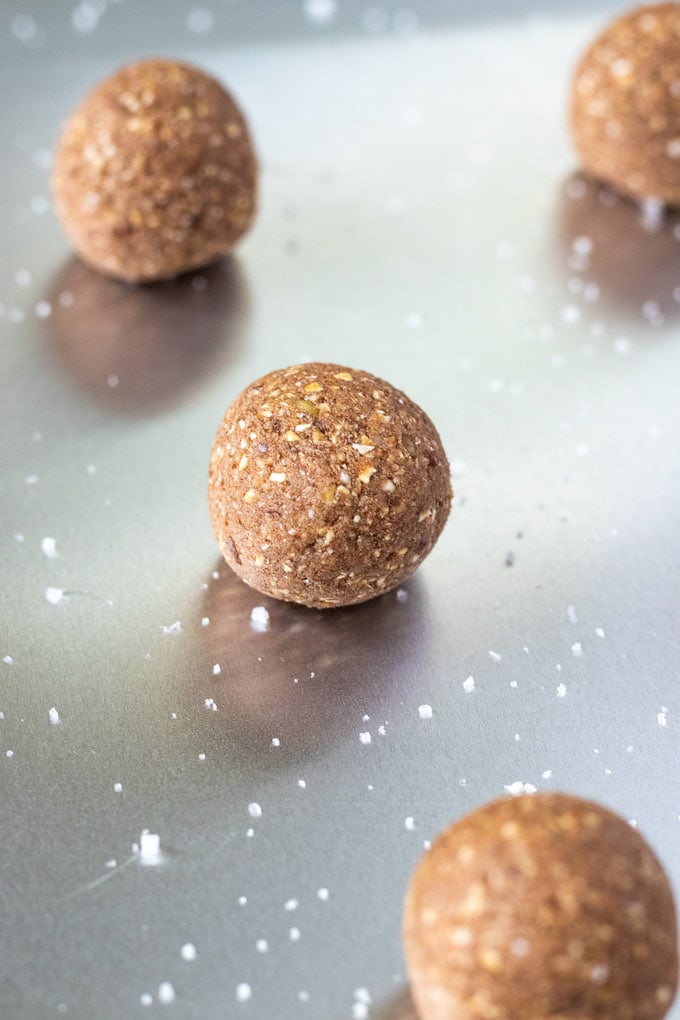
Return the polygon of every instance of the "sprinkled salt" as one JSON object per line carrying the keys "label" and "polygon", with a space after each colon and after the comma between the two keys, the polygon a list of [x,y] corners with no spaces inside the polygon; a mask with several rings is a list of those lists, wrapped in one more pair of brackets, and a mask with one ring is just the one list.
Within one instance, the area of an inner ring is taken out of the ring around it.
{"label": "sprinkled salt", "polygon": [[197,957],[197,950],[194,944],[190,943],[186,943],[181,946],[180,952],[182,959],[188,962],[193,962]]}
{"label": "sprinkled salt", "polygon": [[300,930],[296,927],[291,927],[289,930],[289,937],[291,941],[295,942],[299,940],[301,936]]}
{"label": "sprinkled salt", "polygon": [[267,952],[269,947],[267,939],[258,939],[255,944],[256,950],[261,953]]}
{"label": "sprinkled salt", "polygon": [[7,758],[12,758],[14,755],[14,751],[12,750],[8,750],[5,752]]}
{"label": "sprinkled salt", "polygon": [[432,718],[433,714],[433,710],[430,704],[424,704],[420,705],[418,709],[419,717],[424,720]]}
{"label": "sprinkled salt", "polygon": [[152,866],[157,864],[161,861],[160,842],[160,836],[145,829],[140,836],[139,851],[139,857],[141,865]]}
{"label": "sprinkled salt", "polygon": [[243,895],[241,895],[238,899],[238,905],[243,906],[247,904],[247,897]]}
{"label": "sprinkled salt", "polygon": [[667,714],[668,710],[666,707],[662,707],[660,712],[657,715],[657,721],[660,727],[667,728]]}
{"label": "sprinkled salt", "polygon": [[140,995],[140,1002],[142,1006],[148,1007],[153,1004],[153,997],[150,993],[146,992]]}
{"label": "sprinkled salt", "polygon": [[201,620],[201,624],[204,628],[208,626],[210,622],[209,617],[203,617]]}
{"label": "sprinkled salt", "polygon": [[221,672],[221,668],[220,664],[216,663],[215,663],[212,668],[212,672],[214,676],[218,676]]}
{"label": "sprinkled salt", "polygon": [[492,650],[489,650],[489,657],[495,662],[502,662],[502,656],[498,653]]}
{"label": "sprinkled salt", "polygon": [[366,1020],[369,1015],[369,1008],[367,1004],[363,1002],[358,1001],[353,1004],[352,1011],[352,1016],[353,1020]]}
{"label": "sprinkled salt", "polygon": [[400,603],[405,603],[408,599],[408,590],[400,588],[396,592],[396,600]]}
{"label": "sprinkled salt", "polygon": [[13,663],[13,659],[11,655],[5,655],[3,658],[3,662],[8,665],[12,665]]}
{"label": "sprinkled salt", "polygon": [[170,625],[161,625],[161,630],[164,635],[172,635],[180,633],[182,629],[181,621],[178,620]]}
{"label": "sprinkled salt", "polygon": [[329,894],[329,889],[325,887],[322,887],[317,890],[317,895],[320,900],[324,901],[328,901],[330,893]]}
{"label": "sprinkled salt", "polygon": [[561,682],[556,689],[557,697],[562,698],[566,697],[567,690],[566,686]]}
{"label": "sprinkled salt", "polygon": [[158,1002],[164,1005],[172,1003],[176,997],[173,985],[169,982],[165,981],[160,984],[158,988]]}
{"label": "sprinkled salt", "polygon": [[551,769],[547,769],[543,771],[542,776],[543,779],[547,779],[551,778],[553,773]]}
{"label": "sprinkled salt", "polygon": [[300,990],[298,994],[298,1000],[301,1002],[308,1002],[310,998],[309,992],[305,990]]}
{"label": "sprinkled salt", "polygon": [[284,909],[287,911],[292,911],[296,910],[299,905],[299,901],[295,898],[291,898],[284,903]]}
{"label": "sprinkled salt", "polygon": [[114,792],[118,793],[122,792],[122,784],[119,782],[115,782],[113,786]]}
{"label": "sprinkled salt", "polygon": [[371,736],[370,732],[366,731],[359,733],[359,739],[362,744],[367,745],[371,743]]}
{"label": "sprinkled salt", "polygon": [[605,637],[605,632],[603,628],[597,627],[596,629],[595,627],[595,632],[598,637],[602,639]]}
{"label": "sprinkled salt", "polygon": [[217,705],[213,698],[206,698],[204,701],[204,705],[207,710],[217,711]]}
{"label": "sprinkled salt", "polygon": [[582,656],[582,646],[580,642],[576,642],[571,645],[571,651],[573,656],[578,658]]}
{"label": "sprinkled salt", "polygon": [[513,796],[518,796],[524,794],[533,794],[537,792],[537,788],[533,784],[516,781],[508,785],[504,785],[504,789]]}
{"label": "sprinkled salt", "polygon": [[248,814],[253,818],[257,818],[262,816],[262,809],[259,803],[255,802],[251,802],[248,806]]}
{"label": "sprinkled salt", "polygon": [[332,21],[336,14],[337,6],[336,0],[304,0],[303,8],[307,17],[312,23],[321,26],[327,24]]}
{"label": "sprinkled salt", "polygon": [[566,613],[568,620],[572,623],[578,622],[578,619],[575,608],[572,604],[567,607]]}
{"label": "sprinkled salt", "polygon": [[472,676],[468,676],[463,682],[463,688],[466,693],[469,693],[475,690],[475,686],[476,686],[474,678]]}
{"label": "sprinkled salt", "polygon": [[48,603],[52,605],[57,605],[63,598],[65,593],[63,589],[55,587],[47,587],[45,591],[45,598]]}
{"label": "sprinkled salt", "polygon": [[271,745],[274,747],[280,747],[281,743],[280,738],[274,737],[271,741]]}
{"label": "sprinkled salt", "polygon": [[267,609],[263,606],[256,606],[251,610],[250,621],[252,629],[258,632],[264,632],[268,630],[270,617]]}
{"label": "sprinkled salt", "polygon": [[246,983],[239,983],[236,988],[235,993],[237,1001],[242,1002],[248,1001],[252,995],[252,990],[250,985]]}
{"label": "sprinkled salt", "polygon": [[55,707],[49,708],[48,717],[50,725],[55,725],[59,724],[60,720],[59,713]]}
{"label": "sprinkled salt", "polygon": [[404,825],[407,830],[412,831],[415,829],[415,819],[411,816],[407,816],[404,821]]}

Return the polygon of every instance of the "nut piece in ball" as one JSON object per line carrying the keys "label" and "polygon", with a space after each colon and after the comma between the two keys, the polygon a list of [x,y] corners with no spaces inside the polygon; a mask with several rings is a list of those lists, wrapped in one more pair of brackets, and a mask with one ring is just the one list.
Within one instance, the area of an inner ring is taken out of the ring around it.
{"label": "nut piece in ball", "polygon": [[675,995],[678,972],[677,922],[672,892],[664,870],[641,835],[624,820],[592,802],[562,794],[543,794],[499,800],[481,807],[441,833],[414,872],[406,898],[404,918],[404,944],[414,998],[421,1020],[657,1020],[665,1016]]}
{"label": "nut piece in ball", "polygon": [[627,195],[639,199],[653,199],[668,205],[680,205],[680,3],[665,3],[639,7],[610,24],[584,54],[576,71],[571,98],[571,122],[574,141],[585,171]]}
{"label": "nut piece in ball", "polygon": [[215,79],[198,69],[178,61],[155,59],[124,66],[89,93],[66,122],[57,147],[52,179],[56,212],[72,244],[82,259],[103,273],[134,283],[168,278],[209,263],[229,252],[251,223],[255,211],[257,164],[244,117],[233,99]]}
{"label": "nut piece in ball", "polygon": [[449,466],[438,433],[422,409],[388,383],[368,373],[334,364],[308,363],[270,373],[245,389],[228,409],[216,433],[209,469],[209,508],[215,536],[228,565],[254,589],[277,598],[321,609],[363,602],[394,588],[408,578],[432,549],[448,517],[452,497]]}

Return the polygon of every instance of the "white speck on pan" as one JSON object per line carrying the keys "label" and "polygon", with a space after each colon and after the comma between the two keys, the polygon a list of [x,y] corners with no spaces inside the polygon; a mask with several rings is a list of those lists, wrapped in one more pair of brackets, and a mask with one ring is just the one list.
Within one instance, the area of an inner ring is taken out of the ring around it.
{"label": "white speck on pan", "polygon": [[657,721],[660,727],[666,728],[668,722],[667,717],[668,709],[662,705],[661,711],[657,713]]}
{"label": "white speck on pan", "polygon": [[257,818],[262,816],[262,809],[259,803],[255,802],[251,802],[248,806],[248,814],[253,818]]}
{"label": "white speck on pan", "polygon": [[49,558],[53,558],[57,557],[56,542],[53,537],[44,537],[41,542],[41,549],[44,555]]}
{"label": "white speck on pan", "polygon": [[246,983],[241,983],[237,985],[235,993],[238,1002],[246,1002],[252,997],[252,990],[250,985]]}
{"label": "white speck on pan", "polygon": [[371,735],[369,731],[359,732],[359,740],[363,745],[367,745],[371,743]]}
{"label": "white speck on pan", "polygon": [[504,786],[505,791],[513,796],[518,796],[524,794],[533,794],[537,792],[537,788],[532,784],[523,782],[519,780]]}
{"label": "white speck on pan", "polygon": [[199,761],[205,761],[206,757],[206,755],[204,752],[200,752],[202,753],[199,753],[198,758]]}
{"label": "white speck on pan", "polygon": [[557,697],[563,698],[567,695],[567,690],[566,686],[561,682],[556,689]]}
{"label": "white speck on pan", "polygon": [[433,710],[431,705],[427,704],[421,704],[418,709],[419,717],[424,720],[432,718],[433,714]]}
{"label": "white speck on pan", "polygon": [[122,784],[119,782],[115,782],[113,786],[114,792],[118,793],[122,792]]}
{"label": "white speck on pan", "polygon": [[396,592],[396,600],[401,603],[405,603],[408,599],[408,591],[402,588],[398,588]]}
{"label": "white speck on pan", "polygon": [[48,713],[48,717],[50,725],[58,725],[60,721],[59,711],[55,707],[51,707]]}
{"label": "white speck on pan", "polygon": [[266,939],[261,938],[256,941],[255,946],[257,952],[263,953],[267,952],[269,947],[268,942]]}
{"label": "white speck on pan", "polygon": [[287,911],[292,911],[296,910],[299,905],[299,901],[295,898],[291,898],[284,903],[284,909]]}
{"label": "white speck on pan", "polygon": [[49,586],[45,590],[45,598],[48,603],[52,605],[56,605],[62,601],[65,595],[64,589]]}
{"label": "white speck on pan", "polygon": [[472,676],[468,676],[463,682],[463,688],[466,693],[470,693],[474,691],[476,686],[474,678]]}
{"label": "white speck on pan", "polygon": [[206,627],[209,625],[210,621],[209,617],[203,617],[201,620],[201,626]]}
{"label": "white speck on pan", "polygon": [[12,656],[10,655],[5,655],[3,658],[3,662],[7,665],[12,665],[14,661]]}
{"label": "white speck on pan", "polygon": [[571,647],[571,651],[573,656],[578,658],[582,656],[582,646],[580,642],[575,642]]}
{"label": "white speck on pan", "polygon": [[404,821],[404,827],[409,831],[413,831],[415,828],[415,820],[413,816],[407,816]]}
{"label": "white speck on pan", "polygon": [[197,951],[196,947],[193,943],[187,942],[181,946],[180,952],[182,959],[188,962],[192,962],[196,960],[197,956]]}
{"label": "white speck on pan", "polygon": [[495,662],[502,662],[502,656],[498,653],[492,650],[489,650],[489,657]]}
{"label": "white speck on pan", "polygon": [[258,632],[267,632],[269,625],[269,611],[263,606],[256,606],[251,610],[250,621],[252,629]]}
{"label": "white speck on pan", "polygon": [[182,629],[181,621],[178,620],[173,623],[169,625],[161,625],[161,630],[164,635],[172,635],[180,633]]}
{"label": "white speck on pan", "polygon": [[175,991],[173,986],[168,980],[160,983],[158,990],[158,1000],[162,1005],[173,1003],[176,997]]}
{"label": "white speck on pan", "polygon": [[291,927],[289,931],[289,937],[291,941],[295,942],[300,940],[301,934],[300,930],[296,927]]}
{"label": "white speck on pan", "polygon": [[568,619],[572,623],[578,623],[578,617],[574,606],[570,604],[567,608],[566,614]]}
{"label": "white speck on pan", "polygon": [[273,737],[271,741],[271,746],[277,748],[281,746],[281,742],[279,737]]}
{"label": "white speck on pan", "polygon": [[220,664],[216,663],[215,663],[212,668],[212,672],[214,676],[218,676],[221,672],[221,668]]}
{"label": "white speck on pan", "polygon": [[320,900],[324,901],[328,901],[330,894],[329,889],[325,887],[322,887],[317,890],[317,895]]}
{"label": "white speck on pan", "polygon": [[139,845],[139,860],[141,865],[148,866],[155,866],[162,862],[162,856],[160,848],[160,835],[144,830],[141,835]]}
{"label": "white speck on pan", "polygon": [[146,992],[140,995],[140,1004],[143,1006],[148,1007],[153,1004],[153,997],[150,993]]}

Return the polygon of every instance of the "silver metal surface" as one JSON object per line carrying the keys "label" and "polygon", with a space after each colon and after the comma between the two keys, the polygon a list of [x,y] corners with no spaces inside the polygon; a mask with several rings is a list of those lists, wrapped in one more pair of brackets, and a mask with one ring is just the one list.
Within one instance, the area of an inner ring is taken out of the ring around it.
{"label": "silver metal surface", "polygon": [[[0,1015],[14,1020],[128,1018],[164,1011],[178,1018],[411,1020],[400,942],[401,898],[425,840],[462,813],[520,783],[597,798],[640,825],[680,890],[679,508],[680,249],[674,220],[652,231],[632,204],[614,203],[578,178],[564,119],[570,68],[611,5],[592,10],[557,4],[540,16],[489,4],[465,9],[348,6],[326,23],[289,4],[291,30],[273,34],[265,5],[206,6],[134,4],[110,4],[88,33],[69,4],[51,4],[42,17],[10,2],[3,16],[1,331],[3,392],[0,666],[0,934]],[[264,600],[222,567],[208,522],[205,487],[211,437],[228,402],[257,374],[306,358],[344,362],[383,375],[422,404],[439,428],[454,469],[455,505],[443,538],[406,591],[350,610],[321,614]],[[206,67],[234,88],[250,119],[262,163],[261,209],[254,230],[232,259],[195,279],[142,291],[104,281],[74,260],[48,205],[48,161],[61,119],[92,84],[128,58],[157,51],[162,48]],[[144,829],[160,836],[161,859],[148,867],[132,849]],[[270,612],[269,630],[254,630],[249,614],[261,604]]]}

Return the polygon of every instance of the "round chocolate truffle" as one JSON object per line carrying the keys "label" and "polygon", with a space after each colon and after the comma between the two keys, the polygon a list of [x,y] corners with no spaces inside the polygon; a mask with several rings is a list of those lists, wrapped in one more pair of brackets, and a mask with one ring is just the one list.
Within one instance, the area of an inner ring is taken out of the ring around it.
{"label": "round chocolate truffle", "polygon": [[67,120],[56,151],[52,180],[56,212],[77,253],[90,265],[108,275],[133,282],[163,280],[208,263],[229,252],[249,226],[255,212],[257,165],[246,123],[236,103],[217,80],[198,69],[177,61],[156,59],[126,65],[91,91]]}
{"label": "round chocolate truffle", "polygon": [[625,821],[593,802],[562,794],[541,794],[499,800],[481,807],[441,833],[414,872],[406,898],[404,918],[404,944],[414,998],[421,1020],[612,1020],[658,1020],[666,1014],[675,994],[678,966],[677,924],[672,891],[663,869],[642,836]]}
{"label": "round chocolate truffle", "polygon": [[585,171],[625,194],[640,199],[654,199],[669,205],[680,205],[680,3],[664,3],[639,7],[611,23],[584,54],[578,66],[573,85],[571,104],[571,121],[574,141]]}
{"label": "round chocolate truffle", "polygon": [[452,496],[448,462],[436,429],[422,409],[390,384],[366,372],[332,364],[308,363],[269,373],[245,389],[229,407],[216,433],[209,469],[209,508],[215,536],[228,565],[253,588],[279,599],[322,608],[360,603],[390,590],[410,576],[433,547],[448,517]]}

